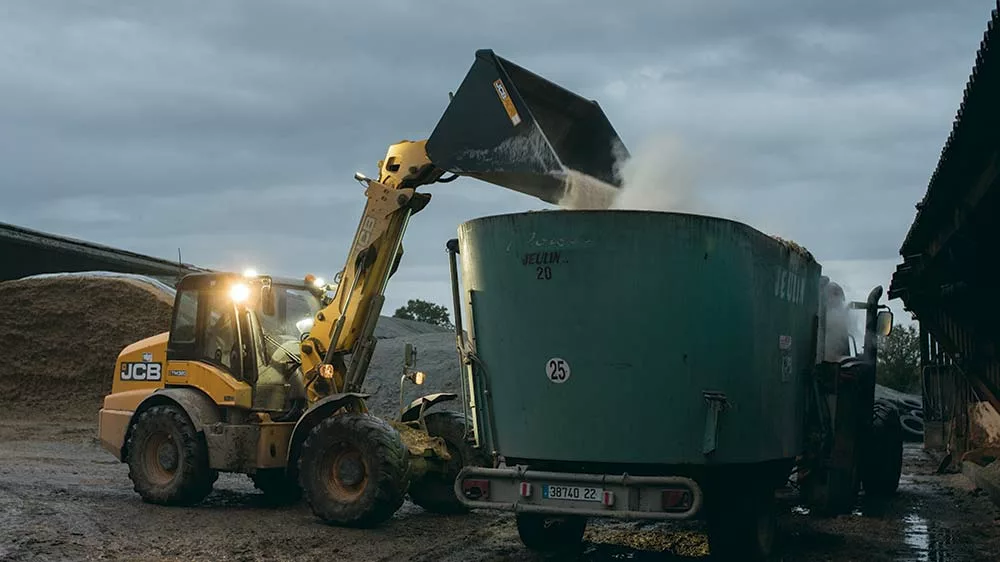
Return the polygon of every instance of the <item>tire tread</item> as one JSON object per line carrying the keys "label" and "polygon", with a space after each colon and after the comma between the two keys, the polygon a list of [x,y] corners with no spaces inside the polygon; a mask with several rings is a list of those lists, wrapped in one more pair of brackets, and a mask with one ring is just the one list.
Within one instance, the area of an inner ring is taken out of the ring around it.
{"label": "tire tread", "polygon": [[[164,505],[193,505],[198,503],[211,493],[219,473],[209,467],[207,446],[186,415],[178,406],[164,404],[153,406],[141,412],[129,435],[127,448],[128,454],[129,477],[133,484],[133,488],[146,502]],[[139,442],[150,426],[154,427],[161,424],[169,424],[180,436],[179,450],[182,472],[178,485],[159,488],[147,481],[141,466],[142,462],[139,457],[143,448]]]}
{"label": "tire tread", "polygon": [[[382,419],[368,414],[340,414],[325,419],[312,429],[303,444],[298,467],[299,483],[314,514],[326,522],[346,526],[369,527],[374,526],[388,519],[402,506],[409,481],[408,454],[397,431]],[[373,494],[366,492],[359,503],[342,505],[323,495],[320,489],[311,485],[314,479],[312,463],[320,457],[322,447],[338,442],[337,436],[343,436],[363,449],[372,448],[378,465]]]}

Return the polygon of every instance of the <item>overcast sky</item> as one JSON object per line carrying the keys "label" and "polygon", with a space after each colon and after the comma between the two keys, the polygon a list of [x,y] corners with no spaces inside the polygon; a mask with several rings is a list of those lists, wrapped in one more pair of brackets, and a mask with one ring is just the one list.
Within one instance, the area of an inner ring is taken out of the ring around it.
{"label": "overcast sky", "polygon": [[[0,3],[0,221],[174,259],[180,247],[184,261],[214,268],[255,268],[290,276],[310,272],[330,277],[341,267],[364,202],[354,171],[377,175],[376,164],[391,142],[427,137],[480,48],[488,48],[600,104],[631,151],[637,154],[656,136],[675,139],[690,176],[685,180],[710,209],[802,244],[860,300],[875,283],[888,286],[901,244],[951,126],[995,0],[804,2],[800,0],[629,2],[514,0],[503,3],[422,0],[350,2],[308,1],[119,2],[23,0]],[[433,187],[433,202],[410,223],[404,262],[389,288],[386,314],[412,297],[451,305],[444,245],[462,221],[482,215],[552,207],[533,198],[469,179]]]}

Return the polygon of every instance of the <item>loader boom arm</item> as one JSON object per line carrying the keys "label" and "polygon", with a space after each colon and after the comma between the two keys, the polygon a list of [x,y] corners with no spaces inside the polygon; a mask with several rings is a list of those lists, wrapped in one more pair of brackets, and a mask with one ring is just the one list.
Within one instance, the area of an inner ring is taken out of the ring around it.
{"label": "loader boom arm", "polygon": [[[378,179],[358,178],[366,184],[366,203],[333,299],[317,316],[308,336],[301,344],[302,368],[310,404],[333,392],[355,392],[361,389],[366,369],[375,345],[374,330],[382,309],[386,285],[402,252],[402,241],[410,216],[425,207],[431,195],[415,191],[417,187],[436,182],[444,173],[428,160],[424,141],[404,141],[390,146],[385,159],[379,162],[380,174]],[[343,357],[348,354],[352,355],[349,366]]]}

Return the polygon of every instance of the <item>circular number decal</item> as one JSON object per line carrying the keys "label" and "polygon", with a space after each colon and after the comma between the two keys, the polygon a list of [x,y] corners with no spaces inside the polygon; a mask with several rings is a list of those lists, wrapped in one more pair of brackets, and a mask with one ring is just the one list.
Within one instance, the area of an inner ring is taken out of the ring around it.
{"label": "circular number decal", "polygon": [[546,373],[550,382],[557,383],[562,383],[569,379],[571,373],[569,364],[564,360],[560,358],[552,358],[546,362]]}

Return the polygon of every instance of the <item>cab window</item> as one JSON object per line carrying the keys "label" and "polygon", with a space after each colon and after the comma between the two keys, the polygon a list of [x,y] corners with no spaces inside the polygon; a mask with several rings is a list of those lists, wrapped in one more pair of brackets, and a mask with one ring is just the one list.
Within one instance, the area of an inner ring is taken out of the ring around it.
{"label": "cab window", "polygon": [[239,363],[240,355],[236,327],[235,308],[226,294],[220,291],[213,291],[205,301],[204,333],[199,352],[200,358],[223,368],[232,373],[236,373]]}
{"label": "cab window", "polygon": [[176,298],[176,304],[174,308],[174,316],[169,337],[169,349],[174,350],[181,348],[188,348],[195,344],[197,333],[198,305],[199,295],[197,291],[188,290],[180,292]]}

